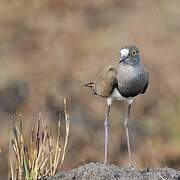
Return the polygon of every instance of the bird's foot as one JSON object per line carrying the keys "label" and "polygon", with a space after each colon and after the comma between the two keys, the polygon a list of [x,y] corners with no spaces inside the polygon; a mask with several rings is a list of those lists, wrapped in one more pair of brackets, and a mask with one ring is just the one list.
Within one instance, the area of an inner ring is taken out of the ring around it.
{"label": "bird's foot", "polygon": [[135,168],[133,164],[131,163],[129,163],[128,168],[130,169],[134,169]]}
{"label": "bird's foot", "polygon": [[106,159],[105,161],[104,159],[104,163],[102,164],[107,165],[108,164]]}

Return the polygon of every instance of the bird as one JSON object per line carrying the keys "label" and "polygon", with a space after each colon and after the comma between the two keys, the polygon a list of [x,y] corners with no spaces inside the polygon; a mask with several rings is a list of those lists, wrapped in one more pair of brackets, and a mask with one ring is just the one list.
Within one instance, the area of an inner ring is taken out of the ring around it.
{"label": "bird", "polygon": [[106,98],[107,102],[107,109],[105,118],[104,123],[105,138],[104,143],[104,164],[107,164],[108,158],[108,144],[110,119],[109,119],[112,102],[115,100],[119,100],[127,102],[128,107],[127,110],[124,122],[125,131],[126,133],[127,145],[129,161],[129,166],[133,166],[132,161],[130,144],[129,129],[129,119],[131,107],[135,97],[145,93],[147,89],[149,82],[149,74],[145,66],[141,63],[140,52],[138,48],[134,45],[128,45],[120,48],[120,56],[119,60],[108,65],[99,73],[97,77],[94,81],[86,82],[85,81],[84,86],[92,89],[94,95],[99,96],[103,98]]}

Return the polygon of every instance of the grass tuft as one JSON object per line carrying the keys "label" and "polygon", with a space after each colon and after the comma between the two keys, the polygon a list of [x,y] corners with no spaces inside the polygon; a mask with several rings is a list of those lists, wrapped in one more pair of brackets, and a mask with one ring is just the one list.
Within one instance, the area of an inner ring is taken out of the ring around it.
{"label": "grass tuft", "polygon": [[61,143],[61,132],[60,134],[61,126],[61,119],[59,115],[58,131],[56,141],[53,141],[51,132],[47,126],[43,129],[41,126],[41,115],[40,113],[36,123],[32,129],[30,141],[29,146],[25,141],[23,135],[23,120],[22,115],[20,115],[19,126],[17,124],[14,118],[11,116],[12,131],[12,135],[10,145],[11,143],[11,148],[13,152],[13,157],[16,159],[13,162],[11,157],[10,160],[10,173],[11,171],[10,179],[15,180],[36,180],[47,177],[52,176],[57,172],[58,167],[62,168],[61,167],[64,161],[65,156],[66,152],[69,135],[70,123],[70,117],[67,112],[67,103],[65,98],[64,101],[65,123],[66,126],[65,129],[65,135],[63,143]]}

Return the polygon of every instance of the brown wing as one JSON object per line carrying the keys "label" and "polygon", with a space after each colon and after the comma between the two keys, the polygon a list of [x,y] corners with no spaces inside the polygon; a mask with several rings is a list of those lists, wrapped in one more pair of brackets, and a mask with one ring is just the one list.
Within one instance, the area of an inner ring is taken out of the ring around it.
{"label": "brown wing", "polygon": [[97,78],[94,83],[95,87],[94,85],[94,90],[96,94],[100,96],[105,97],[105,98],[110,96],[113,90],[117,84],[117,69],[118,63],[115,63],[111,64],[105,67],[99,74]]}

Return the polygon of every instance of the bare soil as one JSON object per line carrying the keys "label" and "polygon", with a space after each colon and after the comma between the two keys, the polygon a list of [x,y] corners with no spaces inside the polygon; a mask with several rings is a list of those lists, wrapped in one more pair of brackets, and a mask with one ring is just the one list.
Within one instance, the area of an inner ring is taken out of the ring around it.
{"label": "bare soil", "polygon": [[180,171],[177,171],[173,169],[165,167],[166,168],[155,169],[151,168],[147,168],[143,170],[138,170],[133,167],[123,168],[121,168],[115,165],[106,165],[99,163],[89,163],[67,172],[61,172],[52,177],[48,178],[48,180],[180,180]]}

